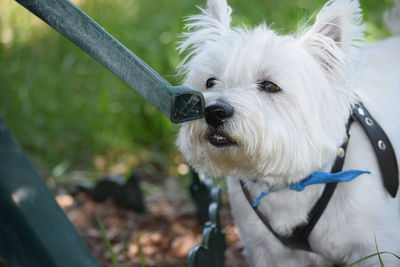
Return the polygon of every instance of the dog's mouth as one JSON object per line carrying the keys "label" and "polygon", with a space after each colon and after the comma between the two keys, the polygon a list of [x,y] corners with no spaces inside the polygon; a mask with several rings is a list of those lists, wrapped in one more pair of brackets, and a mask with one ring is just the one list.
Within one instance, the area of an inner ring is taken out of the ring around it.
{"label": "dog's mouth", "polygon": [[221,130],[217,128],[210,128],[207,132],[207,139],[211,145],[218,147],[221,147],[234,146],[238,144],[233,140],[226,134]]}

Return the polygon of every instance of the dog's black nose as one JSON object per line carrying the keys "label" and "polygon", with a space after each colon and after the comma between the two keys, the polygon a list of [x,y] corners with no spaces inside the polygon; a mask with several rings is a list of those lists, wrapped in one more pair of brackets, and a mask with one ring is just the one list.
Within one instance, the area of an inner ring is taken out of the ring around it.
{"label": "dog's black nose", "polygon": [[234,112],[234,108],[231,106],[225,103],[219,102],[217,102],[207,106],[205,109],[205,117],[206,123],[216,128],[223,124],[228,118],[232,117],[232,116]]}

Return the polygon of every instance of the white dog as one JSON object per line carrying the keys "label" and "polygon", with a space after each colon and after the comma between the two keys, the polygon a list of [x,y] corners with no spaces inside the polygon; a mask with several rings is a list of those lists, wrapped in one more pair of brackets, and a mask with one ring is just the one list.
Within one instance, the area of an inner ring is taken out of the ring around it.
{"label": "white dog", "polygon": [[[322,9],[311,27],[293,36],[280,36],[263,24],[251,30],[231,27],[231,9],[224,0],[208,0],[207,7],[202,13],[189,18],[188,31],[180,47],[181,52],[188,52],[180,67],[186,77],[185,84],[202,91],[206,102],[206,118],[182,124],[177,143],[188,162],[201,173],[211,176],[228,176],[229,197],[234,218],[239,228],[249,266],[330,266],[336,264],[353,262],[379,250],[400,254],[400,205],[399,192],[396,198],[384,187],[375,149],[358,120],[352,123],[347,150],[340,147],[347,142],[346,125],[353,109],[364,116],[366,111],[352,108],[361,101],[385,131],[400,160],[400,37],[396,36],[370,45],[362,45],[363,35],[362,15],[357,0],[331,0]],[[327,184],[313,184],[298,192],[288,188],[316,172],[329,173],[336,159],[345,157],[343,170],[363,170],[371,173],[359,175],[351,181],[339,183],[321,216],[306,239],[311,250],[295,249],[281,242],[277,236],[290,237],[296,227],[307,224],[310,211],[319,200]],[[386,18],[393,35],[400,35],[400,3]],[[268,221],[271,232],[245,196],[244,188],[254,201],[262,192],[273,191],[259,201],[257,209]],[[388,253],[381,256],[386,266],[400,266],[400,261]],[[374,257],[356,266],[378,266],[378,259]],[[387,147],[382,141],[378,145],[383,152]]]}

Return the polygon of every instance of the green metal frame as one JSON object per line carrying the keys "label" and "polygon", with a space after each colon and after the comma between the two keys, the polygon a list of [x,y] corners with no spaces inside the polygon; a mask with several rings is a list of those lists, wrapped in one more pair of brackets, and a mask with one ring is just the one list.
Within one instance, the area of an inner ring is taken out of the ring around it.
{"label": "green metal frame", "polygon": [[211,192],[214,188],[213,183],[211,179],[206,179],[205,181],[201,181],[198,174],[193,170],[191,170],[192,182],[189,188],[191,195],[196,207],[197,215],[202,225],[203,224],[210,220],[209,213],[209,206],[213,201]]}
{"label": "green metal frame", "polygon": [[204,116],[204,99],[200,92],[188,87],[180,86],[172,86],[144,62],[107,32],[86,14],[71,2],[67,0],[15,0],[63,35],[107,68],[141,95],[151,104],[167,116],[172,122],[177,123],[200,118]]}
{"label": "green metal frame", "polygon": [[69,267],[73,266],[86,267],[94,267],[99,265],[91,254],[87,246],[61,209],[26,155],[7,129],[0,117],[0,257],[6,266],[15,267]]}
{"label": "green metal frame", "polygon": [[201,244],[191,249],[187,261],[187,267],[223,267],[225,264],[224,256],[226,247],[225,233],[221,226],[219,213],[221,204],[221,188],[212,185],[212,182],[209,178],[205,186],[209,190],[205,191],[200,191],[204,194],[208,194],[202,198],[212,200],[208,207],[208,221],[204,224],[202,233],[203,235]]}

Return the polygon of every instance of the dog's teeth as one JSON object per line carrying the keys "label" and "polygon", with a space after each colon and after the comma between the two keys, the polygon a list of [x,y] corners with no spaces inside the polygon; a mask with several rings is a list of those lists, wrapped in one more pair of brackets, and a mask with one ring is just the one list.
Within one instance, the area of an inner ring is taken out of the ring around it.
{"label": "dog's teeth", "polygon": [[224,141],[227,139],[225,137],[215,134],[211,137],[214,139],[218,141]]}

